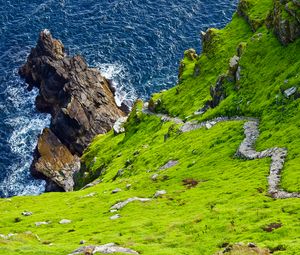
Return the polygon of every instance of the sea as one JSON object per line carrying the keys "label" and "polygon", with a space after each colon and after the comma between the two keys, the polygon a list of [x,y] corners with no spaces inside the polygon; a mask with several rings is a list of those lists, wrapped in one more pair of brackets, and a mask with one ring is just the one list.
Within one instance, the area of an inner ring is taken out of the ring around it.
{"label": "sea", "polygon": [[80,54],[84,56],[90,66],[99,68],[103,75],[112,80],[117,90],[117,100],[120,104],[123,100],[148,99],[152,93],[175,86],[177,79],[179,62],[183,56],[184,49],[195,48],[199,54],[201,50],[201,42],[200,33],[210,27],[222,28],[229,22],[236,9],[237,0],[85,0],[0,0],[0,178],[0,197],[9,197],[19,195],[37,195],[44,192],[45,181],[33,179],[30,174],[30,166],[37,139],[43,128],[49,125],[50,119],[49,115],[37,112],[34,103],[37,91],[28,91],[25,83],[18,75],[18,69],[26,60],[31,48],[35,46],[40,31],[45,28],[49,29],[55,38],[59,38],[64,44],[67,51],[70,55]]}

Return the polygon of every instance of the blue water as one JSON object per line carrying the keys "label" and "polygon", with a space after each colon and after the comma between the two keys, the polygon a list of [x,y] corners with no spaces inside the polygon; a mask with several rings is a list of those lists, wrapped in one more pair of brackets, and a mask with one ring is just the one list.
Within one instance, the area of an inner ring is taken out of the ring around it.
{"label": "blue water", "polygon": [[118,100],[141,98],[147,98],[151,93],[168,88],[176,83],[178,65],[185,49],[194,48],[199,52],[201,49],[199,32],[210,27],[223,27],[230,19],[236,7],[237,0],[86,0],[0,0],[0,155],[0,196],[38,194],[44,191],[44,182],[30,178],[29,170],[32,154],[36,144],[37,136],[45,126],[49,125],[49,116],[36,112],[34,105],[34,99],[37,92],[27,92],[24,82],[18,78],[17,70],[25,61],[31,47],[35,45],[39,31],[45,28],[50,29],[54,36],[61,39],[70,54],[83,54],[90,65],[100,68],[103,74],[113,80],[118,89]]}

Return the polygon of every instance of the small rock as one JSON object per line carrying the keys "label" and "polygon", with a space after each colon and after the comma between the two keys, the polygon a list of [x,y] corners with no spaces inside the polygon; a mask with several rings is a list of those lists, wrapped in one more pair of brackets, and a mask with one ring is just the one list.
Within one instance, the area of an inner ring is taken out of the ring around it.
{"label": "small rock", "polygon": [[50,224],[50,222],[35,222],[35,226],[38,226]]}
{"label": "small rock", "polygon": [[86,195],[80,197],[82,198],[86,198],[95,196],[97,193],[95,192],[93,192]]}
{"label": "small rock", "polygon": [[114,213],[118,211],[115,209],[110,210],[111,213]]}
{"label": "small rock", "polygon": [[126,122],[128,117],[120,117],[115,123],[113,127],[114,133],[114,134],[118,135],[117,134],[123,133],[125,132],[125,128],[123,127]]}
{"label": "small rock", "polygon": [[121,217],[119,214],[117,214],[110,217],[111,220],[115,220]]}
{"label": "small rock", "polygon": [[127,191],[128,190],[130,189],[132,185],[131,184],[127,184],[126,187]]}
{"label": "small rock", "polygon": [[79,190],[85,190],[83,189],[89,188],[95,186],[103,181],[100,179],[96,179],[98,180],[95,180],[92,182],[86,185],[82,188]]}
{"label": "small rock", "polygon": [[27,211],[25,211],[21,213],[23,214],[21,215],[26,216],[30,216],[34,213]]}
{"label": "small rock", "polygon": [[112,193],[113,194],[123,191],[119,188],[117,188],[113,190]]}
{"label": "small rock", "polygon": [[73,221],[67,219],[63,219],[58,223],[61,224],[69,224]]}
{"label": "small rock", "polygon": [[257,247],[255,243],[250,242],[249,244],[248,242],[248,247],[251,248],[256,248]]}
{"label": "small rock", "polygon": [[160,170],[164,170],[172,167],[178,164],[179,162],[176,160],[171,160],[169,161],[164,165],[160,168]]}
{"label": "small rock", "polygon": [[209,129],[213,127],[211,124],[211,122],[210,124],[209,122],[205,124],[206,128]]}
{"label": "small rock", "polygon": [[152,181],[156,181],[159,175],[157,174],[153,174],[151,177]]}
{"label": "small rock", "polygon": [[86,241],[85,240],[81,240],[80,243],[80,244],[84,244]]}
{"label": "small rock", "polygon": [[165,190],[160,190],[158,191],[154,194],[155,199],[156,198],[161,197],[167,193]]}
{"label": "small rock", "polygon": [[145,202],[151,201],[151,199],[149,198],[145,198],[134,197],[130,198],[124,201],[118,203],[114,205],[109,209],[114,210],[119,210],[121,209],[129,203],[136,201]]}
{"label": "small rock", "polygon": [[288,98],[292,95],[296,93],[297,89],[296,87],[292,87],[284,91],[284,95]]}

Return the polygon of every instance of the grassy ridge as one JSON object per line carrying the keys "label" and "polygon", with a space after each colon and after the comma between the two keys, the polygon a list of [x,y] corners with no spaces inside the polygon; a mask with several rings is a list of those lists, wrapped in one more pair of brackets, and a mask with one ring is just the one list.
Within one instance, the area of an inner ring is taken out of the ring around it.
{"label": "grassy ridge", "polygon": [[[82,157],[84,168],[78,180],[78,186],[82,186],[101,174],[102,183],[86,190],[69,193],[54,193],[33,197],[18,197],[0,200],[0,234],[16,234],[8,239],[0,238],[0,254],[67,254],[78,247],[80,240],[85,240],[87,245],[114,242],[138,251],[142,254],[169,255],[179,254],[198,255],[215,254],[225,243],[252,242],[268,248],[276,254],[297,255],[300,250],[300,208],[299,199],[274,200],[267,195],[267,181],[270,159],[247,161],[236,158],[234,154],[244,137],[242,120],[220,123],[209,130],[201,129],[186,133],[180,133],[177,125],[171,122],[163,122],[155,116],[147,115],[141,111],[142,103],[137,102],[126,126],[126,133],[115,136],[112,132],[97,137]],[[153,96],[154,101],[161,100],[159,109],[172,115],[200,121],[218,116],[230,116],[239,115],[260,117],[261,121],[257,151],[276,146],[288,148],[288,158],[283,172],[282,187],[290,191],[300,191],[300,151],[299,147],[300,141],[300,100],[294,97],[286,98],[283,94],[284,90],[294,86],[300,88],[300,40],[285,47],[280,44],[271,31],[262,25],[254,32],[244,18],[234,15],[232,22],[224,30],[213,30],[213,43],[194,61],[183,59],[185,65],[180,84],[167,91]],[[241,41],[245,47],[240,61],[241,79],[238,84],[233,81],[226,83],[226,98],[216,107],[199,116],[192,115],[210,99],[210,86],[215,84],[219,76],[227,72],[230,58],[234,56]],[[251,20],[265,19],[271,4],[270,0],[248,2],[247,12]],[[108,219],[114,214],[108,211],[113,204],[134,196],[153,198],[149,203],[132,202],[118,212],[122,218],[115,220]],[[270,232],[264,230],[270,223],[282,223],[281,227]],[[168,169],[160,170],[169,160],[177,160],[178,164]],[[160,198],[152,197],[157,190],[166,190],[167,194]],[[184,186],[187,180],[196,181],[197,185],[193,187]],[[36,227],[34,222],[51,221],[48,225]],[[65,225],[57,223],[62,219],[70,219],[73,223]],[[32,216],[25,217],[20,214],[26,210],[33,212]],[[116,188],[122,188],[121,192],[114,194],[110,193]],[[157,180],[150,179],[157,172]],[[201,71],[195,75],[195,66]],[[126,184],[132,184],[128,190]],[[92,197],[84,197],[92,193]]]}

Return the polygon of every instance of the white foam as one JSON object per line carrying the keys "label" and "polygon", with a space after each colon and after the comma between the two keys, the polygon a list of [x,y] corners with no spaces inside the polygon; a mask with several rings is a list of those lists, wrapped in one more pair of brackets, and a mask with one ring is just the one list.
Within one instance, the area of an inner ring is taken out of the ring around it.
{"label": "white foam", "polygon": [[121,106],[122,102],[127,101],[127,100],[132,102],[136,100],[137,97],[136,92],[133,86],[130,82],[129,74],[122,64],[115,63],[111,64],[105,63],[96,63],[95,65],[100,71],[102,75],[111,81],[112,85],[116,90],[115,96],[115,100],[118,106]]}
{"label": "white foam", "polygon": [[37,142],[37,136],[45,126],[49,125],[50,120],[50,116],[36,112],[34,103],[35,98],[38,93],[37,89],[30,92],[26,91],[25,87],[21,84],[19,79],[18,78],[10,80],[9,85],[5,91],[6,99],[6,108],[4,112],[8,111],[13,114],[8,114],[6,119],[4,121],[6,125],[11,127],[10,129],[12,130],[7,139],[11,151],[10,156],[10,162],[7,166],[7,168],[2,170],[6,174],[0,183],[0,190],[3,196],[20,195],[36,195],[42,193],[45,189],[45,181],[33,179],[30,173],[30,166],[33,156],[33,152]]}

